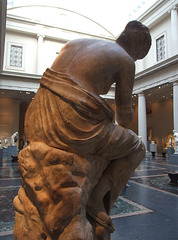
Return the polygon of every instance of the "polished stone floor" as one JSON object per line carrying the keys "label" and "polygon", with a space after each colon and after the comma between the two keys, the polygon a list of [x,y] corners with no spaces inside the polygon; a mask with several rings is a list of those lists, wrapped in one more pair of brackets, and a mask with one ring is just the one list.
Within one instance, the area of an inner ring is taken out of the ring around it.
{"label": "polished stone floor", "polygon": [[[111,240],[178,240],[178,186],[169,185],[170,181],[167,172],[178,170],[178,165],[171,162],[171,165],[166,158],[157,156],[158,157],[147,156],[132,176],[129,182],[129,187],[125,188],[121,196],[117,200],[112,210],[111,214],[115,227],[115,232],[111,235]],[[17,194],[20,184],[19,174],[17,164],[12,162],[11,160],[4,159],[0,167],[0,240],[13,240],[14,211],[13,206],[13,199]]]}

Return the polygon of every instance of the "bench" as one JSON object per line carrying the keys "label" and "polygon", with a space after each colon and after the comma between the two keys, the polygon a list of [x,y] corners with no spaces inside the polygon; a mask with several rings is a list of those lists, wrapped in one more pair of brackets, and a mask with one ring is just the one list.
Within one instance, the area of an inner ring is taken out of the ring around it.
{"label": "bench", "polygon": [[171,180],[169,184],[174,186],[178,186],[178,181],[177,183],[178,179],[178,171],[170,171],[165,173],[169,174],[168,175],[170,179]]}
{"label": "bench", "polygon": [[18,160],[18,156],[16,155],[11,155],[12,161],[13,162],[19,161]]}

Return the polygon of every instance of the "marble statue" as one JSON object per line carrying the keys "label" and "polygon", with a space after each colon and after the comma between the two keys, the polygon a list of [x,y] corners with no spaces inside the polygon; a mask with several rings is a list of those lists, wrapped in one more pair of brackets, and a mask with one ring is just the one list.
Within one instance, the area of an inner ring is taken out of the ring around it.
{"label": "marble statue", "polygon": [[178,154],[178,132],[177,134],[176,130],[173,130],[174,137],[175,149],[175,154]]}
{"label": "marble statue", "polygon": [[7,148],[8,146],[7,147],[8,143],[8,139],[6,137],[4,140],[4,147],[2,148]]}
{"label": "marble statue", "polygon": [[15,146],[15,142],[17,142],[18,138],[18,132],[15,132],[11,137],[11,146]]}
{"label": "marble statue", "polygon": [[169,138],[169,147],[172,147],[172,138]]}
{"label": "marble statue", "polygon": [[[26,114],[25,133],[28,144],[19,154],[19,169],[21,173],[21,181],[22,185],[17,196],[14,200],[15,214],[14,240],[40,240],[44,239],[51,240],[110,240],[110,235],[114,230],[114,226],[109,215],[116,199],[119,195],[135,169],[145,156],[145,148],[143,142],[137,135],[127,128],[133,117],[132,100],[132,93],[135,71],[135,60],[144,58],[148,52],[151,44],[149,29],[138,21],[131,21],[126,26],[124,30],[115,42],[98,39],[79,39],[68,42],[63,48],[51,67],[46,70],[40,81],[40,87],[29,107]],[[112,109],[100,96],[107,93],[113,83],[116,83],[115,103],[116,107],[116,120],[118,124],[113,123],[115,115]]]}

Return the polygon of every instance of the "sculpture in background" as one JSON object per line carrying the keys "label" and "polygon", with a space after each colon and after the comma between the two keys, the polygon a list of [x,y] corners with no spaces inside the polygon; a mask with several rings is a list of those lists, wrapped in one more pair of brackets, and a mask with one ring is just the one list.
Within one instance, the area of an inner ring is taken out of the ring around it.
{"label": "sculpture in background", "polygon": [[4,144],[3,148],[7,148],[8,146],[7,147],[8,143],[8,139],[6,137],[4,140]]}
{"label": "sculpture in background", "polygon": [[172,138],[169,138],[169,147],[172,147]]}
{"label": "sculpture in background", "polygon": [[175,150],[175,154],[178,154],[178,134],[175,129],[174,131],[173,129],[174,136]]}
{"label": "sculpture in background", "polygon": [[15,132],[11,137],[11,146],[15,146],[16,141],[17,143],[18,137],[18,132]]}
{"label": "sculpture in background", "polygon": [[[143,143],[136,134],[126,128],[133,118],[132,99],[132,93],[135,71],[135,60],[144,58],[149,50],[151,43],[149,29],[136,20],[128,23],[125,29],[115,42],[97,39],[79,39],[68,42],[64,47],[50,69],[47,69],[40,81],[40,87],[29,107],[26,114],[25,131],[28,146],[19,153],[19,167],[22,185],[17,196],[14,200],[15,214],[14,240],[40,240],[44,239],[53,240],[109,240],[114,228],[112,221],[109,215],[115,201],[135,169],[141,162],[145,154],[145,148]],[[114,113],[110,106],[99,96],[107,93],[113,83],[116,83],[116,92],[115,99],[117,124],[113,123]]]}

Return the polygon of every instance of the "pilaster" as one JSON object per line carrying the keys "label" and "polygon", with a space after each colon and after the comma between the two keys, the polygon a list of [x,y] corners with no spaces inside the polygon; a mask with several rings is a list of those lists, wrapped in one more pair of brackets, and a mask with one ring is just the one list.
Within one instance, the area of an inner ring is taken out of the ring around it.
{"label": "pilaster", "polygon": [[41,34],[38,34],[37,37],[38,41],[37,48],[37,74],[41,75],[42,73],[43,75],[43,44],[44,38],[45,36]]}
{"label": "pilaster", "polygon": [[177,13],[178,9],[177,11],[178,7],[176,6],[175,5],[171,11],[171,28],[172,44],[172,55],[176,55],[178,52],[178,11]]}
{"label": "pilaster", "polygon": [[176,83],[173,83],[173,107],[174,123],[174,131],[175,129],[178,134],[178,82],[174,82]]}

